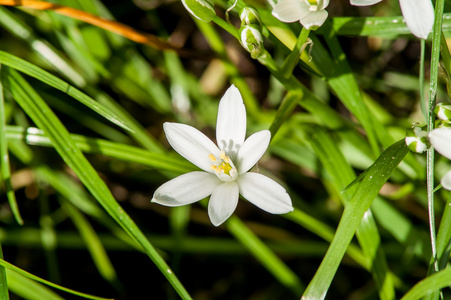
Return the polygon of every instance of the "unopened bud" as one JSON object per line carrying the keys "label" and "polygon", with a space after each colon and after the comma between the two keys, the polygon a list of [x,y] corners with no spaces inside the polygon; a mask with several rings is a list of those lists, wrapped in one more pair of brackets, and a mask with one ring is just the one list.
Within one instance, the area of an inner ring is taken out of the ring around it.
{"label": "unopened bud", "polygon": [[252,24],[257,25],[261,27],[261,20],[258,12],[255,8],[247,6],[241,10],[240,14],[241,26],[251,25]]}
{"label": "unopened bud", "polygon": [[250,53],[252,58],[255,59],[259,58],[264,52],[263,39],[260,30],[260,26],[253,24],[250,25],[242,26],[239,31],[240,35],[240,39],[241,43],[246,50]]}
{"label": "unopened bud", "polygon": [[442,103],[438,103],[435,107],[434,109],[434,113],[435,113],[438,119],[445,121],[451,121],[451,105]]}
{"label": "unopened bud", "polygon": [[414,126],[414,127],[408,130],[406,136],[405,140],[406,144],[411,151],[418,153],[422,153],[427,150],[430,146],[427,133],[426,131],[422,130],[422,128],[418,126]]}
{"label": "unopened bud", "polygon": [[435,128],[442,128],[446,127],[447,128],[451,128],[451,123],[448,121],[440,120],[436,120],[435,123]]}
{"label": "unopened bud", "polygon": [[195,17],[200,20],[206,22],[210,22],[216,15],[214,8],[212,4],[205,0],[182,0],[182,3],[188,11],[190,13]]}

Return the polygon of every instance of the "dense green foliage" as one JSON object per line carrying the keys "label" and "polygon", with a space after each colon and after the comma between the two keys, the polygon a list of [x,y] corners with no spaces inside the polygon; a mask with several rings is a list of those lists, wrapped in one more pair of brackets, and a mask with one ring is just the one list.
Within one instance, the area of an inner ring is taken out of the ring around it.
{"label": "dense green foliage", "polygon": [[[435,28],[427,41],[413,37],[403,21],[398,0],[387,0],[370,7],[351,6],[347,0],[332,1],[327,8],[329,19],[317,30],[306,30],[299,22],[283,23],[271,15],[271,4],[263,0],[211,1],[197,20],[180,1],[144,1],[57,0],[43,8],[40,1],[0,1],[0,299],[61,299],[70,298],[105,299],[300,299],[411,299],[448,297],[451,278],[448,262],[451,237],[451,194],[437,186],[451,164],[432,149],[423,154],[411,153],[405,143],[406,132],[416,123],[435,128],[433,109],[437,102],[449,102],[451,59],[447,44],[451,23],[449,8],[443,0],[435,2]],[[155,189],[168,180],[197,168],[172,150],[163,133],[164,121],[191,124],[213,139],[219,99],[232,83],[241,91],[247,111],[247,136],[261,129],[270,129],[273,138],[267,152],[254,169],[284,185],[296,209],[288,214],[274,215],[264,212],[241,198],[234,215],[218,228],[211,225],[206,208],[207,200],[181,207],[166,207],[150,202]],[[242,21],[238,13],[249,4],[256,8],[260,17]],[[240,45],[240,34],[245,28],[249,45]],[[195,10],[198,0],[188,0],[189,10]]]}

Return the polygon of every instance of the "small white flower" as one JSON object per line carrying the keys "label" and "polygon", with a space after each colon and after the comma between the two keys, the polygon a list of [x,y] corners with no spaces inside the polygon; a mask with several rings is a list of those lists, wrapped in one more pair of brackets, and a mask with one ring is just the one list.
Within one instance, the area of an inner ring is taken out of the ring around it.
{"label": "small white flower", "polygon": [[258,207],[270,213],[280,214],[289,212],[293,210],[290,197],[284,188],[273,180],[258,173],[248,172],[257,162],[265,152],[270,142],[270,131],[264,130],[253,134],[245,140],[246,126],[246,113],[242,98],[238,89],[232,85],[226,92],[219,104],[216,132],[217,147],[211,140],[198,130],[188,125],[176,123],[167,123],[163,125],[168,142],[179,154],[204,171],[191,172],[177,177],[165,183],[156,190],[151,201],[167,206],[179,206],[193,203],[211,195],[208,207],[208,213],[211,221],[215,226],[219,226],[231,216],[237,206],[239,194]]}
{"label": "small white flower", "polygon": [[[431,144],[437,152],[438,151],[441,155],[451,160],[451,128],[439,128],[432,130],[429,134],[429,139]],[[442,187],[448,190],[451,190],[451,171],[449,171],[441,180]]]}
{"label": "small white flower", "polygon": [[[402,13],[405,19],[407,26],[411,32],[413,34],[419,38],[427,39],[428,35],[432,30],[433,25],[434,21],[434,9],[431,0],[399,0],[400,5]],[[350,0],[351,5],[360,6],[366,6],[375,4],[383,0]]]}
{"label": "small white flower", "polygon": [[[321,26],[325,21],[327,19],[328,13],[325,9],[329,5],[329,0],[316,0],[316,5],[311,3],[307,0],[280,0],[273,8],[272,14],[277,18],[283,22],[294,22],[299,20],[302,25],[307,29],[315,29]],[[311,1],[315,3],[315,0]]]}

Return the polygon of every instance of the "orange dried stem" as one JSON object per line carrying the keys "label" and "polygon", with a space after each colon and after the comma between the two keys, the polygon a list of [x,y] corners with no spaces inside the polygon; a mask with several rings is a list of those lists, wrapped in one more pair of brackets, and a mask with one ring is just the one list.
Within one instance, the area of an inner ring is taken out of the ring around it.
{"label": "orange dried stem", "polygon": [[162,40],[158,37],[150,34],[140,32],[128,26],[118,22],[105,19],[83,11],[69,7],[43,1],[27,0],[0,0],[0,5],[11,6],[20,6],[40,10],[51,10],[59,14],[63,15],[85,22],[112,32],[118,34],[138,43],[144,44],[160,50],[171,50],[176,52],[181,55],[186,56],[199,57],[196,53],[182,49]]}

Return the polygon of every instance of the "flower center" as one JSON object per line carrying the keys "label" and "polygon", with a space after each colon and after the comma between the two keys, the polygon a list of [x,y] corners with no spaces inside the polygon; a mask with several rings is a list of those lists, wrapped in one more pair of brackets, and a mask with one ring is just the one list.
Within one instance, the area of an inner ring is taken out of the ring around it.
{"label": "flower center", "polygon": [[309,10],[310,12],[314,12],[318,10],[318,5],[319,5],[318,1],[314,0],[307,0],[307,3],[310,5]]}
{"label": "flower center", "polygon": [[209,167],[213,170],[214,170],[219,179],[223,181],[232,181],[236,179],[238,174],[237,170],[232,161],[229,157],[225,155],[225,151],[221,151],[219,159],[216,158],[213,154],[209,154],[209,159],[214,163]]}

